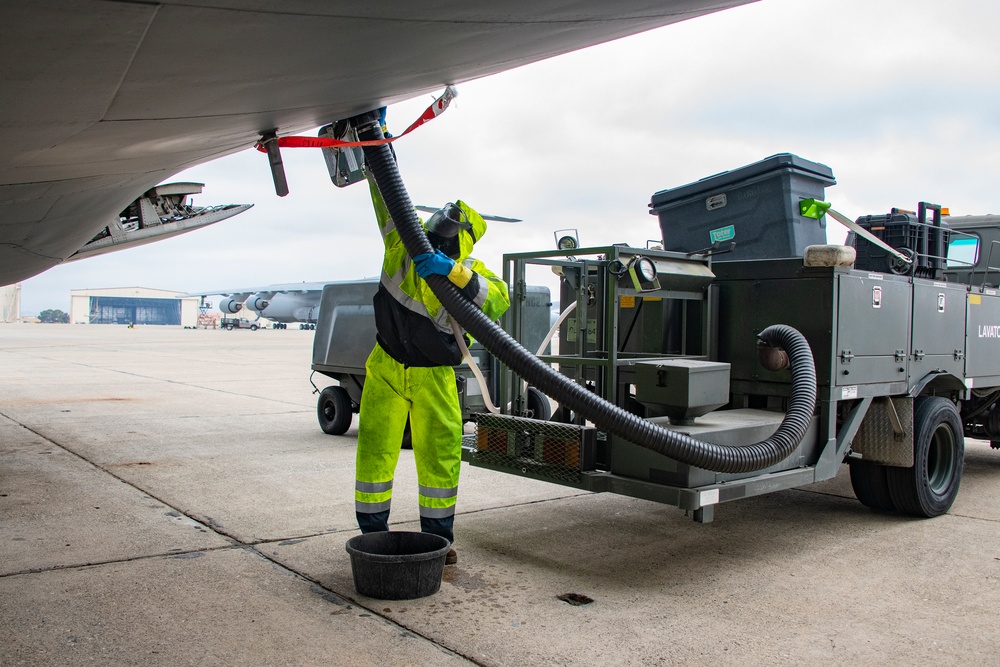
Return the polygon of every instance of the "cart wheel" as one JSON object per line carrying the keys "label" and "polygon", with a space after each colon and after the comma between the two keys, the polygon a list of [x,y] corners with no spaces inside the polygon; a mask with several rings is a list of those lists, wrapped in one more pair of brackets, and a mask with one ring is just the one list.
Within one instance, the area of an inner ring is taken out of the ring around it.
{"label": "cart wheel", "polygon": [[851,484],[857,498],[862,504],[872,509],[882,511],[892,511],[896,509],[889,490],[887,475],[887,466],[880,464],[857,460],[850,460],[849,464]]}
{"label": "cart wheel", "polygon": [[528,387],[527,392],[527,407],[534,419],[549,421],[552,416],[552,412],[550,404],[546,396],[539,390],[533,387]]}
{"label": "cart wheel", "polygon": [[340,435],[346,432],[352,423],[352,406],[349,394],[342,386],[329,386],[322,390],[318,399],[317,410],[318,419],[321,429],[326,433],[332,435]]}
{"label": "cart wheel", "polygon": [[407,420],[402,438],[401,445],[401,449],[412,449],[412,434],[409,417],[407,417]]}
{"label": "cart wheel", "polygon": [[906,514],[930,518],[946,513],[953,503],[958,493],[964,462],[964,436],[962,422],[954,404],[944,397],[924,396],[916,399],[914,406],[914,466],[908,468],[890,467],[886,470],[890,495],[897,509]]}
{"label": "cart wheel", "polygon": [[257,324],[252,324],[250,327],[251,331],[257,331],[258,329],[259,328]]}

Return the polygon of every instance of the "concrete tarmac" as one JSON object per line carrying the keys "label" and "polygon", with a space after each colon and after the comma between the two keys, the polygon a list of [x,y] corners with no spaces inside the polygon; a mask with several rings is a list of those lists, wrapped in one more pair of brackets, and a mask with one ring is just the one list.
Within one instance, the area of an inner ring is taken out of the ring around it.
{"label": "concrete tarmac", "polygon": [[[178,328],[62,325],[0,325],[0,666],[12,665],[575,665],[994,665],[1000,663],[1000,454],[981,441],[969,441],[959,499],[947,515],[927,521],[871,512],[854,499],[846,469],[829,482],[721,505],[712,524],[699,525],[674,507],[609,494],[592,494],[463,465],[456,531],[460,562],[447,568],[440,592],[424,599],[394,602],[367,598],[356,593],[344,543],[357,533],[352,506],[357,420],[345,436],[327,436],[318,428],[310,372],[312,332],[183,330]],[[397,473],[392,521],[396,530],[418,530],[413,453],[403,450]]]}

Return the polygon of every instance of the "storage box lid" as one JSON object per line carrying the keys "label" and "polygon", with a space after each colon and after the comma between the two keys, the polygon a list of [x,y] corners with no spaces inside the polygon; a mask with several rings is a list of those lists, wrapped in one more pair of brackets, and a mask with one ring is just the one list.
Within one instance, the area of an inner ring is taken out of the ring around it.
{"label": "storage box lid", "polygon": [[827,186],[836,184],[831,168],[825,165],[810,161],[790,153],[780,153],[743,167],[709,176],[689,184],[657,192],[652,196],[650,206],[655,214],[657,207],[693,196],[705,194],[722,190],[734,184],[775,171],[784,171],[793,172],[822,181]]}

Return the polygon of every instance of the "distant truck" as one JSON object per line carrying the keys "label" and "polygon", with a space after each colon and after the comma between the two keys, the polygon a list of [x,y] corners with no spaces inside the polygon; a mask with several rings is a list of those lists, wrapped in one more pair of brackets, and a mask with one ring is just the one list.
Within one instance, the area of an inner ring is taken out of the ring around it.
{"label": "distant truck", "polygon": [[220,327],[227,330],[240,329],[249,329],[253,331],[259,330],[260,326],[257,322],[253,321],[253,322],[245,318],[235,318],[223,317],[220,321]]}

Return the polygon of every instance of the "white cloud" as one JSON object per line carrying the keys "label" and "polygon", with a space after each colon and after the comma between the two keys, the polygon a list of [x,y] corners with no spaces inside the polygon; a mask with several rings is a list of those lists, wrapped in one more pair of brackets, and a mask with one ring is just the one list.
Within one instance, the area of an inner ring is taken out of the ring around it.
{"label": "white cloud", "polygon": [[[493,225],[477,254],[500,271],[501,253],[550,248],[554,229],[578,228],[586,245],[626,242],[639,245],[659,235],[656,219],[646,213],[651,194],[785,151],[831,166],[838,181],[826,197],[851,217],[926,200],[950,206],[954,214],[1000,213],[994,180],[1000,166],[1000,54],[994,33],[1000,22],[1000,3],[984,0],[764,0],[758,3],[628,38],[462,85],[454,109],[396,143],[402,176],[415,203],[438,204],[461,197],[484,212],[524,218],[522,225]],[[274,195],[266,158],[253,150],[194,168],[173,178],[206,182],[199,204],[255,202],[250,212],[188,236],[56,268],[23,283],[22,299],[25,314],[52,307],[67,309],[72,288],[136,285],[194,291],[218,287],[302,281],[351,279],[376,274],[382,250],[364,186],[337,190],[330,183],[318,151],[285,150],[291,194],[283,200]],[[398,132],[431,102],[429,97],[391,106],[389,124]]]}

